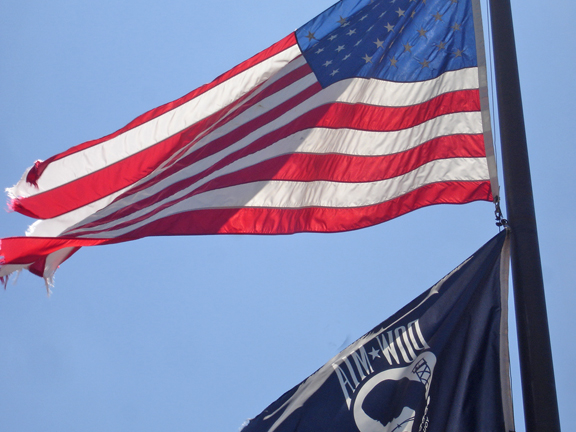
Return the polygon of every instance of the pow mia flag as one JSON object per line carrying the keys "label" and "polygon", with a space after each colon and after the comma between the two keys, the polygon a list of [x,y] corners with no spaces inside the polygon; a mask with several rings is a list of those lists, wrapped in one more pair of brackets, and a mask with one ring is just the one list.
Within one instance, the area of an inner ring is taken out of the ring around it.
{"label": "pow mia flag", "polygon": [[492,239],[472,256],[432,287],[388,319],[345,349],[303,382],[285,394],[248,423],[242,432],[490,432],[514,430],[510,389],[507,331],[508,250],[505,231]]}

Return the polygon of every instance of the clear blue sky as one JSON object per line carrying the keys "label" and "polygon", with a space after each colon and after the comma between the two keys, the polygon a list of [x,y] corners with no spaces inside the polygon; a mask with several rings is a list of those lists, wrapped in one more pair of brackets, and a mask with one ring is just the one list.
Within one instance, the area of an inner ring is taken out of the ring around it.
{"label": "clear blue sky", "polygon": [[[0,297],[0,428],[8,432],[125,431],[237,431],[245,420],[260,413],[271,402],[313,372],[344,347],[440,279],[496,233],[491,203],[475,203],[463,206],[438,206],[424,209],[376,227],[348,233],[264,237],[246,236],[213,236],[146,239],[127,244],[83,249],[59,269],[53,296],[47,299],[42,280],[26,273]],[[35,160],[47,158],[74,145],[113,132],[143,112],[181,96],[287,35],[330,5],[332,0],[184,2],[180,0],[144,1],[5,0],[0,3],[0,187],[12,186]],[[563,0],[550,4],[533,0],[512,1],[517,44],[562,425],[564,431],[576,430],[573,332],[576,327],[576,242],[574,186],[576,87],[573,82],[576,55],[571,45],[576,39],[575,2]],[[513,310],[510,331],[517,430],[524,430]],[[23,234],[31,219],[1,211],[0,237]]]}

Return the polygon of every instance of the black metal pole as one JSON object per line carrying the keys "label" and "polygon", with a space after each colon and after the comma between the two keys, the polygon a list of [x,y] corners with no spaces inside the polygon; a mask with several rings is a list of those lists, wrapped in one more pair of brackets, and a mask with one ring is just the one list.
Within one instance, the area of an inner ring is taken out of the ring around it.
{"label": "black metal pole", "polygon": [[525,421],[527,432],[551,432],[560,431],[560,425],[542,273],[525,131],[510,2],[509,0],[490,0],[495,69],[506,201],[507,217],[512,230],[511,257],[514,296],[517,326]]}

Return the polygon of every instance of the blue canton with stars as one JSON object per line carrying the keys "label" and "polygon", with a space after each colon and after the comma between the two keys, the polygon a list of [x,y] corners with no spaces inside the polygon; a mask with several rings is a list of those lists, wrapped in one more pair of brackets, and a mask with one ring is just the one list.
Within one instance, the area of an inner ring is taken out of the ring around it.
{"label": "blue canton with stars", "polygon": [[342,0],[297,30],[296,35],[300,48],[323,88],[341,80],[355,77],[374,78],[398,82],[422,81],[436,78],[444,72],[477,66],[476,50],[471,0]]}

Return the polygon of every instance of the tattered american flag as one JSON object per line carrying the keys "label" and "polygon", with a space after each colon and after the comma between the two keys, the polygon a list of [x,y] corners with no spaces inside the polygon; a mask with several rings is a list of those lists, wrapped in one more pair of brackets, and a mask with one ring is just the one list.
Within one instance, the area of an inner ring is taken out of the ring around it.
{"label": "tattered american flag", "polygon": [[33,166],[9,192],[11,209],[38,219],[25,236],[2,239],[0,247],[0,278],[5,281],[11,272],[25,268],[49,281],[60,263],[82,246],[116,243],[149,236],[229,233],[284,234],[299,232],[338,232],[377,224],[418,208],[439,203],[463,203],[475,200],[492,200],[496,190],[488,116],[481,94],[485,84],[482,77],[483,54],[477,46],[481,32],[470,0],[343,0],[268,49],[180,99],[150,111],[109,136],[77,146]]}

